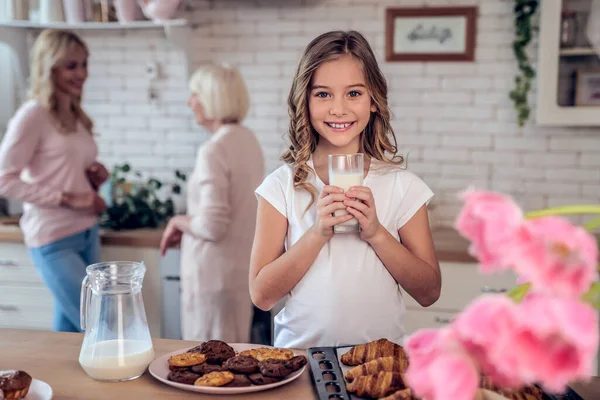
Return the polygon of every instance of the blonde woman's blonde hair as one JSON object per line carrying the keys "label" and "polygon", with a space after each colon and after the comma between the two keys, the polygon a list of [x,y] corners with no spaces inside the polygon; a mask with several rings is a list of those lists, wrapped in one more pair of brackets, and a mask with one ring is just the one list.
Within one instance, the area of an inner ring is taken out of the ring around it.
{"label": "blonde woman's blonde hair", "polygon": [[247,87],[241,74],[235,67],[223,64],[224,65],[208,65],[198,68],[192,76],[189,82],[189,88],[191,92],[197,95],[203,107],[204,112],[206,119],[216,120],[225,123],[239,123],[245,119],[249,109],[249,97]]}
{"label": "blonde woman's blonde hair", "polygon": [[[57,125],[61,133],[67,133],[68,129],[58,116],[58,105],[55,84],[53,78],[53,70],[65,59],[75,46],[79,46],[89,56],[89,50],[84,41],[76,34],[67,30],[60,30],[48,29],[41,32],[33,45],[31,52],[31,60],[30,77],[31,83],[30,98],[37,100],[41,105],[49,111],[52,118]],[[81,97],[74,97],[71,102],[73,111],[78,121],[82,123],[91,135],[93,130],[93,122],[81,107]]]}
{"label": "blonde woman's blonde hair", "polygon": [[320,35],[308,44],[297,68],[288,98],[288,105],[290,121],[288,133],[290,144],[289,148],[282,156],[282,160],[292,166],[294,173],[294,188],[308,190],[311,195],[311,201],[307,207],[307,211],[312,206],[318,194],[314,185],[307,181],[309,174],[315,174],[308,162],[319,141],[319,135],[311,125],[308,102],[313,76],[318,67],[325,63],[346,56],[354,57],[362,66],[367,88],[376,111],[371,113],[370,120],[361,135],[360,147],[366,156],[390,164],[400,166],[404,161],[403,157],[397,154],[397,143],[390,121],[390,112],[387,100],[387,85],[386,80],[378,65],[374,54],[368,42],[358,31],[332,31]]}

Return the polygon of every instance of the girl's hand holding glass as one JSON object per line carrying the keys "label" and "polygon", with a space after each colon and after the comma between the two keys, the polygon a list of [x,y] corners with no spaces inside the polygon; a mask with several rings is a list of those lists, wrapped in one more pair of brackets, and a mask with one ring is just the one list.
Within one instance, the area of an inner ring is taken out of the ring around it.
{"label": "girl's hand holding glass", "polygon": [[364,240],[368,242],[376,237],[382,227],[378,219],[372,192],[370,188],[363,186],[353,186],[345,194],[346,199],[343,202],[348,212],[357,219],[360,225],[360,237]]}
{"label": "girl's hand holding glass", "polygon": [[328,185],[323,188],[317,203],[317,218],[312,228],[319,235],[330,239],[334,235],[333,226],[351,220],[353,215],[349,214],[339,216],[334,216],[333,213],[338,210],[342,210],[346,208],[343,202],[346,197],[341,188],[329,185]]}

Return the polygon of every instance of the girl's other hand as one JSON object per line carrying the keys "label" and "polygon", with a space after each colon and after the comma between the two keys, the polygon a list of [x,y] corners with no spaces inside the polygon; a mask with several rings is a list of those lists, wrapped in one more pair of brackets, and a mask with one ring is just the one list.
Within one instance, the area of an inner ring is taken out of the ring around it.
{"label": "girl's other hand", "polygon": [[345,194],[346,199],[343,202],[348,212],[358,220],[361,228],[360,237],[364,240],[368,242],[377,236],[381,232],[382,226],[378,220],[373,196],[370,188],[363,186],[353,186]]}
{"label": "girl's other hand", "polygon": [[342,189],[338,187],[328,185],[323,188],[317,203],[317,217],[312,229],[319,235],[326,238],[331,238],[333,235],[333,226],[351,220],[353,215],[348,214],[341,216],[334,216],[333,213],[338,210],[344,210],[346,207],[343,202],[346,197],[345,196]]}

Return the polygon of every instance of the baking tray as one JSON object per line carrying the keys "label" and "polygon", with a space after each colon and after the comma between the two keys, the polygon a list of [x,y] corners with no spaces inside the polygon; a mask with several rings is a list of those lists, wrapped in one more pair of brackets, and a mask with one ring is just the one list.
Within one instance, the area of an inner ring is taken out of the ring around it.
{"label": "baking tray", "polygon": [[[319,400],[368,400],[365,398],[359,397],[352,394],[347,391],[344,376],[347,371],[353,367],[344,365],[340,360],[341,356],[346,352],[352,348],[352,346],[343,346],[341,347],[314,347],[307,349],[307,356],[309,363],[312,381]],[[593,400],[582,398],[569,387],[567,393],[560,395],[551,395],[543,392],[543,400]]]}

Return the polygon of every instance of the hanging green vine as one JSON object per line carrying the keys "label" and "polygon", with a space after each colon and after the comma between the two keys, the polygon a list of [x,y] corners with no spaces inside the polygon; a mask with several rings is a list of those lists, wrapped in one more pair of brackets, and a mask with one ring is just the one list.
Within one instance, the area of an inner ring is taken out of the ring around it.
{"label": "hanging green vine", "polygon": [[535,75],[535,71],[531,65],[528,57],[526,53],[526,47],[531,41],[535,29],[532,25],[532,19],[538,8],[539,0],[515,0],[514,13],[515,39],[513,43],[513,51],[517,59],[520,73],[515,79],[515,88],[510,92],[509,97],[513,101],[517,116],[519,126],[523,126],[530,116],[530,107],[528,101],[528,95],[531,88],[531,83]]}

